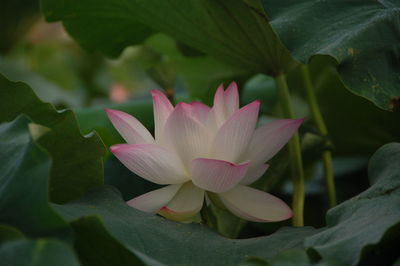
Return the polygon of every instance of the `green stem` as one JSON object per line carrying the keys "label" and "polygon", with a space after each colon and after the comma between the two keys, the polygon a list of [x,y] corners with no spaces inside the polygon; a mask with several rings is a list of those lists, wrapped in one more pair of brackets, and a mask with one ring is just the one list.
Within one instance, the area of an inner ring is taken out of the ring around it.
{"label": "green stem", "polygon": [[[292,204],[293,212],[292,224],[295,226],[303,226],[304,224],[303,211],[304,213],[304,200],[305,196],[304,191],[304,174],[302,160],[300,141],[299,134],[296,132],[293,136],[288,145],[291,167],[291,172],[293,180],[293,189],[294,187]],[[286,81],[285,76],[286,75],[282,74],[274,78],[279,91],[280,95],[281,102],[283,106],[283,113],[286,118],[294,119],[295,117],[290,98],[289,90]]]}
{"label": "green stem", "polygon": [[[310,107],[312,118],[313,119],[318,131],[321,136],[326,137],[328,136],[328,131],[321,113],[314,91],[313,85],[310,76],[309,70],[307,65],[302,65],[301,68],[302,75],[308,103]],[[336,195],[332,163],[332,156],[331,151],[327,150],[322,152],[322,157],[324,169],[326,188],[328,194],[329,206],[333,208],[336,204]]]}

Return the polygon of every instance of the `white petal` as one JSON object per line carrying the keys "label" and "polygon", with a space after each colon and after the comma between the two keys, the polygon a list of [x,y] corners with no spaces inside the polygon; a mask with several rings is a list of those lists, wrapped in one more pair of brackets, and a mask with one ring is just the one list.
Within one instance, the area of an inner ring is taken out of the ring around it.
{"label": "white petal", "polygon": [[110,109],[105,109],[106,112],[110,120],[114,126],[127,143],[131,144],[135,144],[154,143],[154,138],[150,133],[137,119],[130,115],[124,112]]}
{"label": "white petal", "polygon": [[204,190],[201,189],[193,185],[192,182],[186,182],[180,189],[170,202],[157,213],[169,219],[177,221],[185,221],[191,218],[198,213],[201,209],[203,204],[204,198]]}
{"label": "white petal", "polygon": [[234,82],[232,82],[228,87],[224,94],[224,99],[227,116],[228,119],[234,112],[236,112],[239,108],[239,97],[237,84]]}
{"label": "white petal", "polygon": [[268,193],[245,186],[239,185],[227,192],[222,193],[218,195],[227,209],[237,216],[249,221],[260,222],[270,222],[286,220],[292,217],[292,210],[282,200]]}
{"label": "white petal", "polygon": [[192,106],[192,115],[198,120],[205,125],[207,123],[208,115],[210,111],[211,108],[208,106],[202,103],[198,102],[193,102],[189,104]]}
{"label": "white petal", "polygon": [[184,182],[190,178],[177,155],[156,144],[138,144],[134,145],[126,144],[118,144],[110,147],[111,152],[131,171],[145,179],[157,184],[178,184]]}
{"label": "white petal", "polygon": [[235,112],[225,123],[219,130],[214,139],[211,148],[211,154],[212,158],[233,162],[238,162],[239,159],[247,149],[253,134],[256,125],[260,103],[259,101],[254,101]]}
{"label": "white petal", "polygon": [[214,115],[214,119],[218,127],[222,125],[226,120],[227,119],[227,115],[225,105],[225,98],[224,87],[222,83],[217,89],[217,90],[214,96],[213,112],[211,113]]}
{"label": "white petal", "polygon": [[174,108],[166,96],[161,92],[157,90],[152,90],[153,106],[154,117],[155,129],[155,137],[157,144],[161,144],[161,146],[164,142],[164,127],[167,120],[169,116],[172,112]]}
{"label": "white petal", "polygon": [[220,160],[201,158],[197,158],[192,161],[192,182],[197,186],[205,190],[218,193],[223,192],[229,190],[238,184],[245,176],[250,163],[244,163],[239,165],[224,161]]}
{"label": "white petal", "polygon": [[184,163],[188,170],[191,168],[191,162],[194,158],[205,157],[208,153],[210,143],[207,128],[192,116],[192,108],[189,104],[179,103],[170,116],[165,126],[166,142],[170,149],[174,149]]}
{"label": "white petal", "polygon": [[305,119],[283,119],[281,120],[276,120],[268,123],[255,130],[254,134],[251,141],[246,154],[242,159],[245,160],[250,160],[254,164],[264,163],[274,156],[289,140],[299,127],[304,120]]}
{"label": "white petal", "polygon": [[240,183],[244,185],[248,185],[253,183],[259,179],[265,173],[269,167],[269,165],[267,164],[260,164],[262,165],[250,166],[250,167],[247,172],[246,176],[244,177]]}
{"label": "white petal", "polygon": [[145,212],[152,212],[156,213],[164,206],[168,204],[175,195],[182,185],[183,184],[178,184],[174,185],[170,185],[147,193],[127,201],[127,204],[130,206]]}

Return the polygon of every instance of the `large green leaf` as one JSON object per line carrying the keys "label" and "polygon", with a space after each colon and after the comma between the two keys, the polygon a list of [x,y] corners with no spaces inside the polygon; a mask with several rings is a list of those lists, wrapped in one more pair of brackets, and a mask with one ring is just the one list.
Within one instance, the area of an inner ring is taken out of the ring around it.
{"label": "large green leaf", "polygon": [[231,0],[170,0],[166,1],[146,0],[123,1],[119,0],[83,0],[72,4],[67,0],[42,0],[41,4],[43,13],[49,21],[62,20],[70,34],[86,47],[97,48],[110,55],[117,55],[126,45],[137,43],[146,34],[133,34],[135,30],[139,31],[145,25],[159,31],[165,32],[180,41],[208,54],[215,56],[229,63],[235,64],[253,71],[275,74],[285,71],[295,64],[286,48],[282,46],[263,15],[262,7],[253,1]]}
{"label": "large green leaf", "polygon": [[[32,141],[28,124],[31,121],[20,115],[15,121],[0,124],[0,251],[1,263],[16,265],[65,265],[75,265],[75,255],[71,252],[71,248],[54,240],[40,239],[44,237],[58,238],[66,243],[73,243],[81,261],[87,265],[109,265],[113,264],[122,265],[160,265],[154,260],[135,250],[124,247],[106,231],[97,217],[87,217],[74,222],[70,225],[55,212],[48,202],[48,182],[50,170],[50,157]],[[40,238],[36,241],[24,239],[24,235],[31,238]],[[71,226],[75,234],[73,240]],[[70,257],[67,261],[64,256]]]}
{"label": "large green leaf", "polygon": [[76,266],[80,265],[71,247],[60,241],[52,239],[46,239],[32,240],[22,239],[20,240],[10,241],[0,246],[0,256],[2,265],[34,266]]}
{"label": "large green leaf", "polygon": [[246,80],[251,72],[239,66],[224,63],[210,56],[200,56],[192,57],[184,56],[178,48],[175,40],[163,33],[159,33],[154,35],[146,40],[145,45],[147,51],[152,50],[154,54],[155,52],[158,53],[158,57],[174,66],[177,72],[176,83],[177,91],[179,90],[180,80],[182,80],[184,84],[184,88],[194,100],[200,100],[204,103],[211,104],[216,88],[222,83],[228,84],[234,80],[240,84],[243,79]]}
{"label": "large green leaf", "polygon": [[[88,0],[84,2],[71,4],[69,1],[49,2],[43,1],[41,4],[44,12],[48,19],[53,21],[62,19],[65,27],[68,32],[77,39],[81,46],[90,50],[97,50],[105,53],[110,56],[115,57],[119,55],[126,46],[140,43],[146,38],[155,32],[152,29],[144,25],[135,19],[135,15],[132,11],[132,7],[124,1],[104,1],[103,3]],[[64,8],[65,13],[57,13]]]}
{"label": "large green leaf", "polygon": [[[381,109],[366,99],[355,95],[345,88],[339,77],[333,61],[329,56],[314,56],[309,63],[309,67],[313,78],[313,82],[321,111],[327,125],[329,134],[329,138],[333,145],[333,152],[337,155],[357,155],[364,154],[369,157],[380,147],[389,142],[400,142],[400,127],[397,125],[400,120],[400,112],[388,112]],[[290,87],[299,91],[300,93],[304,91],[303,84],[298,82],[301,77],[300,71],[292,71],[288,77],[288,82]]]}
{"label": "large green leaf", "polygon": [[79,221],[82,216],[98,215],[102,219],[105,228],[113,238],[119,241],[128,248],[132,248],[164,263],[178,265],[235,265],[248,256],[255,256],[263,258],[270,258],[282,250],[297,247],[301,247],[304,237],[314,234],[318,231],[310,227],[298,228],[283,228],[272,235],[263,237],[239,240],[225,238],[210,230],[203,225],[195,224],[183,224],[170,221],[152,214],[144,213],[128,206],[116,191],[105,187],[93,191],[78,201],[62,205],[54,205],[60,214],[66,219],[73,222]]}
{"label": "large green leaf", "polygon": [[[82,97],[77,90],[73,91],[71,90],[67,91],[53,82],[37,74],[21,64],[4,57],[0,57],[0,73],[10,80],[15,81],[20,81],[29,84],[32,89],[38,97],[44,101],[54,104],[58,104],[70,106],[70,107],[81,106],[83,101]],[[58,69],[54,69],[53,65],[53,70],[61,76],[72,83],[76,82],[73,78],[77,79],[76,73],[67,73]],[[52,63],[54,65],[55,63],[48,59],[48,55],[45,56],[48,64]],[[42,63],[45,60],[31,60],[33,61]],[[57,62],[59,67],[64,65]],[[56,52],[60,55],[60,50]]]}
{"label": "large green leaf", "polygon": [[[389,239],[399,239],[400,235],[400,167],[399,163],[400,159],[400,143],[394,143],[388,144],[379,149],[370,160],[369,169],[369,177],[372,185],[368,190],[330,210],[327,215],[327,228],[323,231],[313,236],[308,237],[305,241],[305,245],[315,251],[325,260],[330,260],[335,261],[343,265],[354,265],[358,263],[362,255],[372,250],[372,246]],[[398,252],[397,247],[389,247],[393,252]],[[383,265],[384,258],[381,257]]]}
{"label": "large green leaf", "polygon": [[310,0],[301,1],[291,0],[262,0],[266,12],[270,20],[271,25],[286,46],[291,51],[293,56],[300,61],[307,63],[311,56],[318,54],[329,55],[336,59],[338,71],[345,84],[354,93],[370,100],[382,109],[393,110],[399,108],[400,85],[399,62],[400,44],[400,6],[398,1],[355,0],[351,1],[343,0],[330,0],[326,1]]}
{"label": "large green leaf", "polygon": [[93,133],[82,137],[74,114],[71,110],[56,111],[52,105],[43,102],[34,94],[29,86],[20,82],[13,82],[0,75],[0,122],[9,121],[13,120],[20,114],[26,114],[34,123],[38,124],[43,133],[37,141],[49,152],[52,157],[53,161],[51,169],[50,188],[51,201],[62,203],[82,195],[91,188],[102,184],[103,180],[103,164],[102,160],[105,150],[101,140],[97,134]]}
{"label": "large green leaf", "polygon": [[75,232],[76,238],[75,245],[81,262],[87,265],[105,266],[112,265],[140,266],[144,265],[161,266],[162,264],[133,249],[130,249],[124,246],[109,234],[104,228],[99,218],[95,216],[88,216],[75,221],[71,224]]}
{"label": "large green leaf", "polygon": [[0,124],[0,222],[18,228],[21,232],[30,237],[49,236],[58,237],[64,239],[70,238],[70,229],[66,222],[48,205],[48,177],[51,163],[49,157],[32,142],[28,127],[28,120],[24,117],[20,117],[13,122]]}

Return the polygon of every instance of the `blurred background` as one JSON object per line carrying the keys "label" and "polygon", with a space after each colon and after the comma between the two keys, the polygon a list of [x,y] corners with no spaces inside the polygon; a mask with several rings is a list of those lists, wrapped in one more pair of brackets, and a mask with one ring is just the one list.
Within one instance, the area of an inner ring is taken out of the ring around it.
{"label": "blurred background", "polygon": [[[74,110],[84,135],[96,129],[107,147],[122,141],[105,116],[103,108],[115,108],[132,114],[152,131],[153,126],[152,107],[150,89],[163,90],[173,102],[198,100],[211,105],[214,92],[220,83],[227,85],[233,80],[239,84],[242,105],[259,98],[262,103],[260,124],[280,116],[280,109],[274,80],[266,75],[253,73],[245,69],[228,65],[176,41],[163,33],[156,33],[145,40],[142,44],[126,48],[118,58],[107,58],[99,53],[82,49],[65,31],[61,23],[46,23],[40,12],[38,2],[33,0],[1,0],[0,19],[0,73],[14,81],[22,81],[30,85],[41,100],[52,103],[59,110],[69,108]],[[381,110],[365,99],[351,93],[344,87],[337,74],[335,64],[329,57],[315,56],[309,64],[319,102],[330,133],[329,139],[319,137],[312,122],[308,118],[300,130],[307,179],[305,224],[320,227],[324,225],[324,216],[327,206],[320,155],[323,150],[332,149],[334,156],[334,170],[339,202],[354,196],[368,187],[367,170],[368,159],[377,148],[389,142],[400,140],[399,114]],[[105,160],[105,182],[118,188],[126,200],[147,191],[153,189],[153,185],[135,176],[108,154]],[[284,149],[273,160],[271,169],[253,186],[271,191],[289,202],[292,194],[289,176],[287,154]],[[293,100],[297,116],[309,118],[309,110],[304,97],[298,69],[294,69],[288,76],[289,87],[293,93]],[[261,235],[271,232],[283,224],[249,224],[242,231],[242,235]],[[110,179],[111,173],[119,173],[117,178]],[[233,229],[227,225],[227,232]]]}

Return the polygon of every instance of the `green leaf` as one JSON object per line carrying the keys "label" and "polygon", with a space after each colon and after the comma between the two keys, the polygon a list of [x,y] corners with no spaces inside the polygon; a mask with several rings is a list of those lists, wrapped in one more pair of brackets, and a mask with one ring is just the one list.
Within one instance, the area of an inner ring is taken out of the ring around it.
{"label": "green leaf", "polygon": [[[51,102],[53,104],[61,104],[73,107],[82,105],[82,98],[78,91],[65,90],[46,78],[37,74],[21,64],[15,62],[3,57],[0,57],[0,72],[8,79],[14,81],[20,81],[29,84],[32,89],[39,98],[47,102]],[[72,83],[74,77],[76,80],[76,73],[72,73],[67,76],[65,71],[60,71],[60,69],[55,69],[54,64],[57,63],[50,60],[46,54],[46,59],[48,64],[52,63],[53,67],[52,70]],[[42,63],[43,59],[30,59],[35,62],[39,61]],[[57,62],[58,67],[66,64],[64,64]],[[54,77],[53,73],[48,74]],[[59,56],[60,51],[56,51]]]}
{"label": "green leaf", "polygon": [[309,227],[299,228],[283,228],[270,236],[241,240],[227,239],[210,230],[203,225],[195,224],[185,224],[169,221],[153,214],[145,213],[130,207],[122,200],[120,195],[110,188],[100,188],[93,191],[78,201],[62,205],[55,205],[56,209],[66,219],[72,222],[77,221],[81,216],[98,215],[102,220],[105,228],[111,236],[119,241],[128,248],[134,249],[150,257],[159,259],[163,263],[167,264],[202,265],[235,265],[248,256],[255,256],[263,258],[270,258],[282,250],[301,246],[304,238],[317,232],[317,230]]}
{"label": "green leaf", "polygon": [[312,0],[299,1],[289,0],[262,0],[264,8],[270,19],[271,25],[286,46],[297,60],[307,63],[312,56],[319,54],[332,56],[337,62],[337,69],[346,86],[354,93],[368,99],[381,108],[391,110],[399,109],[400,83],[400,75],[398,70],[400,66],[399,56],[400,50],[400,10],[399,1],[353,0],[355,1],[337,0],[322,1]]}
{"label": "green leaf", "polygon": [[245,104],[249,103],[255,100],[261,100],[261,112],[264,113],[268,112],[272,112],[275,105],[277,101],[277,90],[274,79],[268,76],[261,74],[257,74],[247,81],[242,90],[241,95],[241,99],[244,105]]}
{"label": "green leaf", "polygon": [[311,263],[305,251],[300,249],[289,249],[291,250],[286,250],[281,252],[268,262],[268,266],[288,266],[292,265],[301,266],[306,266],[311,265]]}
{"label": "green leaf", "polygon": [[35,266],[78,266],[80,265],[72,249],[67,245],[60,241],[49,239],[29,240],[23,239],[8,242],[0,246],[0,256],[2,265]]}
{"label": "green leaf", "polygon": [[313,236],[307,237],[304,244],[319,255],[324,260],[335,261],[343,265],[356,265],[359,261],[361,257],[365,253],[370,251],[369,246],[379,244],[389,238],[394,239],[400,237],[400,230],[398,230],[400,223],[400,166],[398,162],[400,161],[400,143],[392,143],[384,146],[378,150],[370,160],[369,169],[369,175],[372,185],[368,190],[330,210],[327,215],[327,228],[321,232]]}
{"label": "green leaf", "polygon": [[283,47],[272,30],[263,14],[262,7],[253,1],[231,0],[227,1],[219,0],[189,0],[185,1],[177,0],[164,1],[150,0],[121,1],[95,0],[83,0],[71,5],[69,0],[41,0],[42,10],[47,20],[52,21],[62,20],[70,34],[86,47],[95,47],[111,55],[116,55],[127,45],[137,43],[145,34],[135,34],[141,38],[136,38],[132,31],[141,29],[145,25],[159,31],[165,32],[180,41],[194,48],[233,64],[258,72],[276,74],[289,69],[296,64],[285,47]]}
{"label": "green leaf", "polygon": [[123,1],[105,1],[101,3],[93,0],[72,4],[68,1],[41,1],[41,9],[49,21],[62,20],[65,28],[73,37],[77,39],[80,45],[86,49],[94,51],[100,51],[112,57],[117,57],[126,46],[132,45],[140,43],[155,31],[135,19],[135,15],[132,11],[132,6]]}
{"label": "green leaf", "polygon": [[159,57],[163,58],[167,58],[168,62],[172,63],[176,65],[177,75],[178,82],[181,78],[185,85],[185,89],[193,99],[200,100],[207,104],[211,104],[216,88],[222,83],[228,84],[234,80],[240,84],[240,80],[247,80],[249,75],[249,71],[240,67],[222,62],[210,56],[205,56],[191,57],[183,56],[177,47],[177,43],[170,37],[164,34],[159,33],[146,40],[145,46],[159,53]]}
{"label": "green leaf", "polygon": [[[356,155],[365,154],[369,156],[373,154],[377,149],[387,143],[400,141],[400,127],[397,125],[400,120],[400,112],[387,112],[377,107],[371,102],[348,91],[340,80],[337,71],[328,56],[314,56],[310,62],[310,68],[313,77],[313,81],[321,111],[327,125],[330,139],[333,145],[334,151],[336,155]],[[298,76],[294,76],[289,84],[292,88],[296,88],[302,91],[302,86],[298,81]]]}
{"label": "green leaf", "polygon": [[102,184],[103,180],[103,166],[102,157],[105,152],[102,142],[98,135],[94,133],[84,136],[80,132],[74,113],[70,110],[56,111],[52,105],[43,102],[34,94],[29,86],[20,82],[13,82],[0,75],[0,122],[11,121],[21,114],[25,114],[36,124],[47,132],[41,132],[37,140],[50,154],[53,160],[51,169],[50,186],[50,197],[52,201],[62,203],[78,197],[82,195],[91,188]]}
{"label": "green leaf", "polygon": [[87,216],[71,223],[76,235],[75,245],[81,262],[82,262],[86,265],[106,266],[111,265],[130,265],[134,266],[138,265],[163,265],[135,250],[125,247],[108,233],[97,216]]}
{"label": "green leaf", "polygon": [[53,236],[68,240],[70,239],[70,230],[67,224],[48,204],[48,177],[50,170],[50,158],[32,142],[27,125],[28,121],[25,117],[20,117],[13,122],[0,124],[0,214],[0,223],[6,224],[18,228],[21,232],[30,237],[49,236]]}

